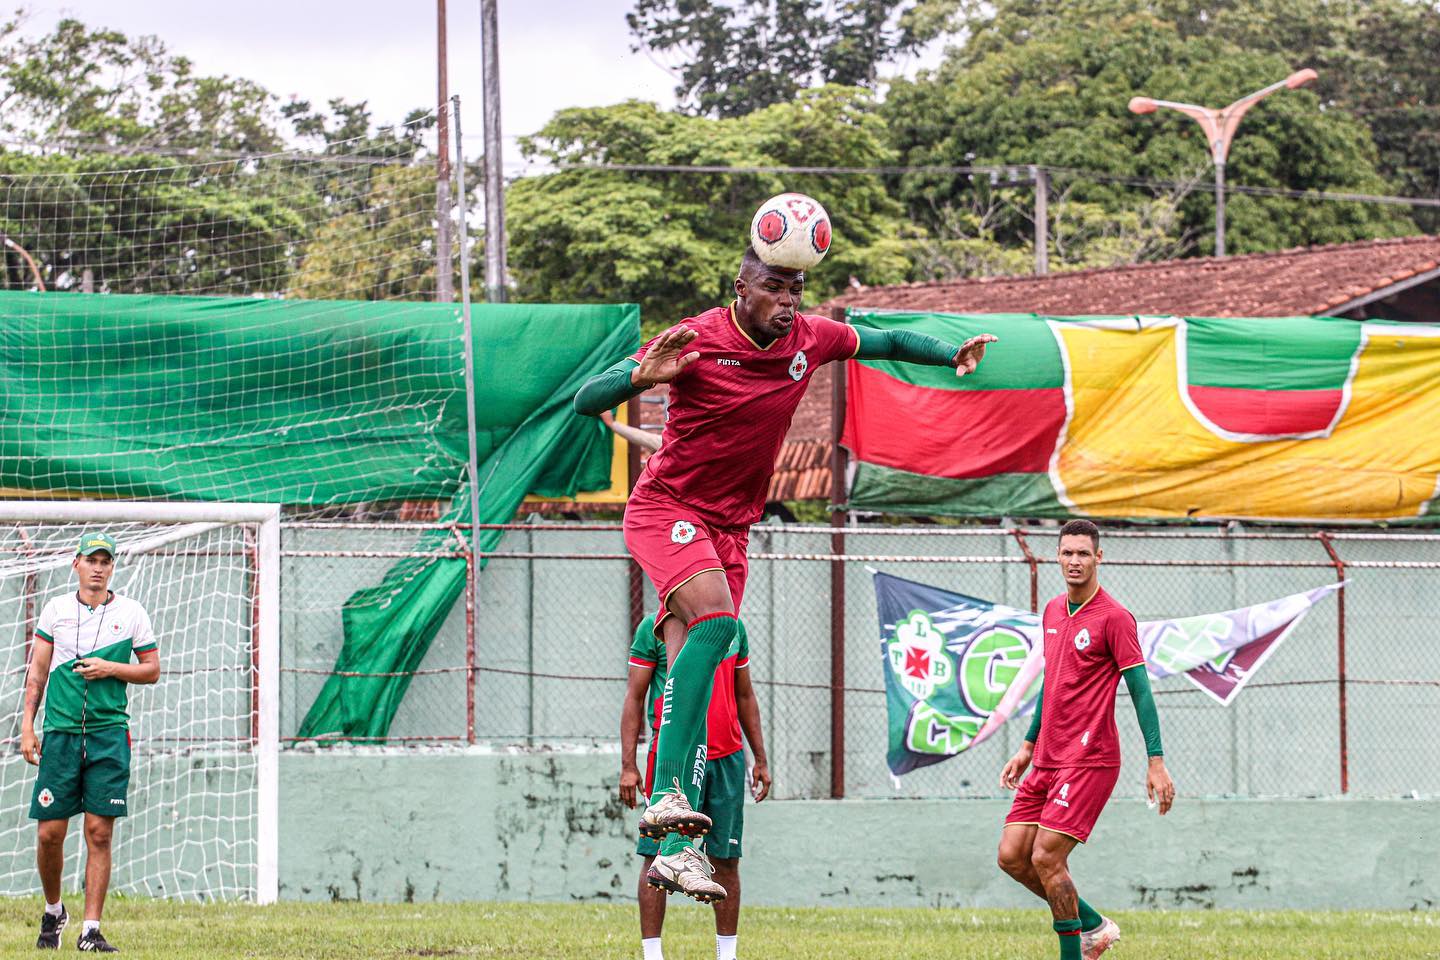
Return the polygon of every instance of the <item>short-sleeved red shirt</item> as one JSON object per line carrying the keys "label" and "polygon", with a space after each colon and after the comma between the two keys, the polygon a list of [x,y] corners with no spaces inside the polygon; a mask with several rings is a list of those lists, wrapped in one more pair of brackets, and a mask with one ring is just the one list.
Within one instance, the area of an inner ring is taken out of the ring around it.
{"label": "short-sleeved red shirt", "polygon": [[[650,457],[634,491],[638,495],[671,499],[697,510],[704,519],[724,527],[749,526],[761,517],[778,454],[794,414],[815,371],[821,364],[854,356],[860,343],[854,327],[823,317],[798,314],[788,334],[762,349],[737,325],[732,306],[715,308],[682,322],[699,334],[691,347],[701,355],[670,384],[669,412],[660,450]],[[653,340],[632,356],[640,361]]]}
{"label": "short-sleeved red shirt", "polygon": [[1050,601],[1043,612],[1045,667],[1041,728],[1032,763],[1039,768],[1120,767],[1121,754],[1113,707],[1122,671],[1144,663],[1134,616],[1099,587],[1095,595],[1071,616],[1064,593]]}

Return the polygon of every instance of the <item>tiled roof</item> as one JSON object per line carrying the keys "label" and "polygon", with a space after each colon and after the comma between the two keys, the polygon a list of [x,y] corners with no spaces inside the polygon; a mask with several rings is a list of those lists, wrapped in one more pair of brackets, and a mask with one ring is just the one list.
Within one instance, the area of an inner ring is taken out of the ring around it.
{"label": "tiled roof", "polygon": [[1300,248],[1224,258],[1197,258],[1033,276],[1007,276],[856,289],[823,305],[820,311],[837,306],[901,310],[929,310],[959,313],[1036,313],[1054,316],[1118,314],[1242,317],[1317,315],[1409,278],[1440,268],[1440,236],[1422,236]]}

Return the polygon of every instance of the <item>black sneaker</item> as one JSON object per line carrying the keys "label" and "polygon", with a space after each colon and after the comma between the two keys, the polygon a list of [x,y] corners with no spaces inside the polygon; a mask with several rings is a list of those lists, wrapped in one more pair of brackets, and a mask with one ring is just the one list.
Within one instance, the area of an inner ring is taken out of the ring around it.
{"label": "black sneaker", "polygon": [[118,948],[107,942],[98,927],[81,936],[77,943],[77,949],[81,951],[98,952],[120,952]]}
{"label": "black sneaker", "polygon": [[41,930],[36,945],[39,949],[59,949],[61,932],[68,923],[68,914],[62,905],[62,910],[58,916],[52,915],[47,912],[42,913]]}

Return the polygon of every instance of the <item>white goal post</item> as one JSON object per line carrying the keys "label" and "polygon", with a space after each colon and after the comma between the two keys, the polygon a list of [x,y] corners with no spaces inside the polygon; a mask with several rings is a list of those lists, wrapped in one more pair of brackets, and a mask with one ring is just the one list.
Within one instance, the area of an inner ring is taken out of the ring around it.
{"label": "white goal post", "polygon": [[[38,891],[34,865],[34,823],[27,818],[35,771],[19,753],[19,736],[26,666],[38,614],[49,598],[76,589],[70,566],[81,532],[100,528],[117,536],[119,553],[112,588],[140,602],[149,612],[159,641],[162,669],[159,684],[131,688],[132,766],[130,816],[116,824],[112,889],[144,895],[188,899],[246,899],[268,904],[278,898],[280,508],[277,504],[102,501],[0,501],[0,756],[0,895]],[[82,875],[83,857],[73,829],[64,873],[67,889]]]}

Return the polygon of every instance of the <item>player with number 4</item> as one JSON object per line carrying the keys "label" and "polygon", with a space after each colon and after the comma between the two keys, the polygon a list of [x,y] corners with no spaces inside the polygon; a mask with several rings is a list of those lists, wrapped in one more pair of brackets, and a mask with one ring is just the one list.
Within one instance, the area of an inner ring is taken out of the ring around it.
{"label": "player with number 4", "polygon": [[1138,717],[1148,754],[1147,794],[1163,816],[1174,801],[1174,785],[1164,763],[1158,718],[1133,615],[1098,585],[1098,567],[1102,559],[1098,528],[1088,520],[1071,520],[1060,531],[1058,559],[1068,590],[1047,603],[1042,620],[1046,678],[1024,744],[1003,768],[1001,786],[1018,791],[1003,828],[997,861],[1005,872],[1050,904],[1062,960],[1095,960],[1120,938],[1119,927],[1080,899],[1068,869],[1068,856],[1077,844],[1086,842],[1118,779],[1122,762],[1113,707],[1120,678],[1124,678]]}

